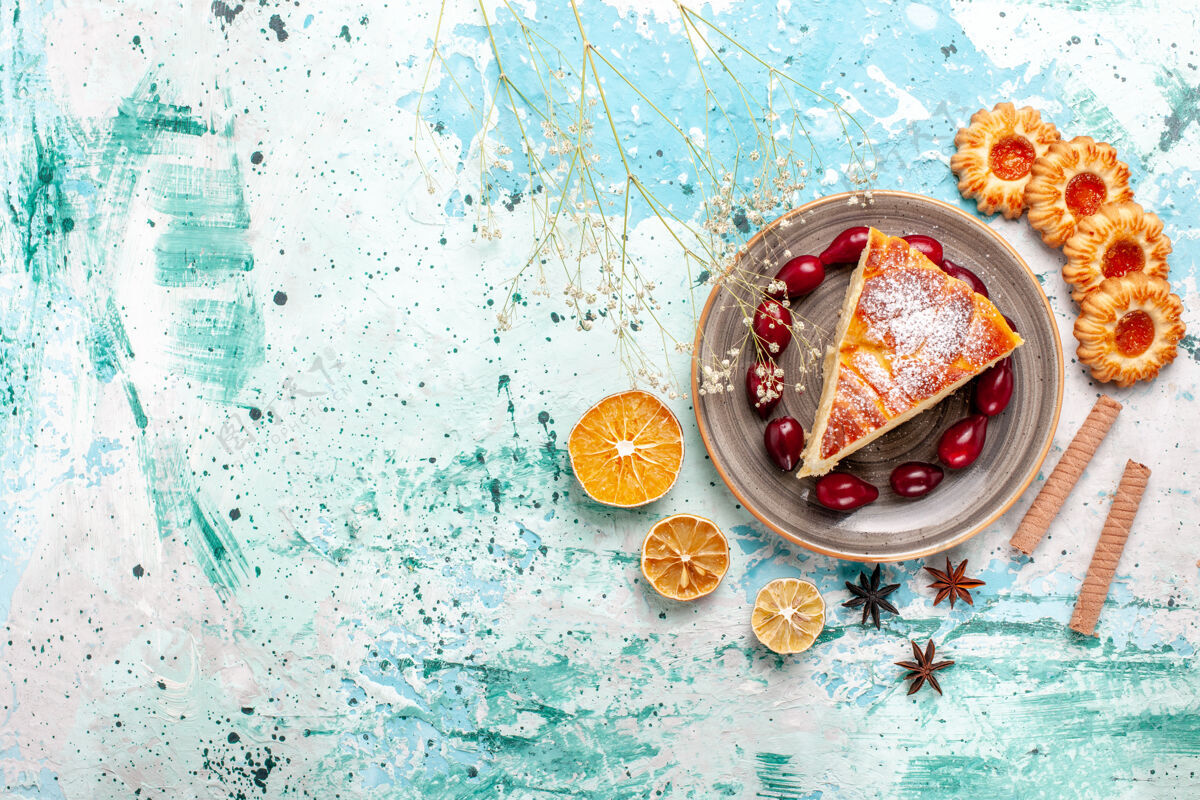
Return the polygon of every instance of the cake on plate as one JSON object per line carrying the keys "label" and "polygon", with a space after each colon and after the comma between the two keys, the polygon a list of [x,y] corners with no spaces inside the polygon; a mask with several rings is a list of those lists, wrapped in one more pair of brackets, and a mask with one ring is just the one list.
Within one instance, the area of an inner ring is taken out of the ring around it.
{"label": "cake on plate", "polygon": [[798,477],[827,474],[839,461],[932,406],[1013,351],[1023,342],[991,301],[957,278],[951,277],[905,241],[872,228],[845,296],[836,336],[825,358],[823,389]]}

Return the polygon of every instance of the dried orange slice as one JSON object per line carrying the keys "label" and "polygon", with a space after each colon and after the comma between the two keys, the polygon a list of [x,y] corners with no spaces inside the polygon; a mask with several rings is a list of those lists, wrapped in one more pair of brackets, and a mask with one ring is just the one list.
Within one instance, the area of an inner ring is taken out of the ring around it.
{"label": "dried orange slice", "polygon": [[776,653],[787,654],[799,653],[809,648],[823,629],[825,620],[825,602],[814,584],[798,578],[781,578],[772,581],[760,590],[756,598],[752,618],[752,628],[761,643]]}
{"label": "dried orange slice", "polygon": [[690,514],[678,514],[661,520],[652,527],[643,542],[641,568],[646,580],[663,596],[677,600],[692,600],[710,593],[718,586],[729,566],[729,547],[725,536],[712,521]]}
{"label": "dried orange slice", "polygon": [[572,468],[584,491],[597,502],[620,507],[635,507],[656,500],[669,490],[677,478],[683,459],[682,431],[678,420],[662,401],[647,391],[632,390],[607,397],[588,410],[572,430],[568,439],[568,452]]}

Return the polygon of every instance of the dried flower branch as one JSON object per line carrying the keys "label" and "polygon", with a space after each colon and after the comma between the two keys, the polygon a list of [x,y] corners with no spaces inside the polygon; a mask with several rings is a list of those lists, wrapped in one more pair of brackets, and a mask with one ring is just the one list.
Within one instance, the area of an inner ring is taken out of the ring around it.
{"label": "dried flower branch", "polygon": [[[422,154],[430,152],[457,177],[460,164],[475,163],[479,173],[468,201],[474,208],[477,237],[499,239],[498,205],[512,210],[520,200],[529,208],[534,239],[528,256],[506,283],[506,295],[497,312],[498,330],[511,328],[524,293],[550,298],[552,282],[561,286],[561,300],[581,331],[604,327],[616,336],[615,350],[631,381],[677,397],[680,393],[668,364],[674,353],[703,361],[703,391],[732,391],[733,353],[693,353],[689,335],[677,339],[660,318],[659,286],[686,277],[694,326],[698,306],[697,287],[720,286],[750,321],[767,288],[758,271],[739,265],[738,253],[752,233],[798,202],[813,169],[827,169],[804,117],[814,112],[799,105],[802,97],[835,115],[846,146],[842,170],[851,185],[869,188],[876,156],[863,127],[838,103],[773,66],[699,13],[677,1],[675,7],[703,92],[703,124],[686,128],[634,80],[624,61],[593,42],[575,0],[570,3],[580,47],[568,53],[506,0],[493,20],[480,0],[479,10],[496,72],[479,76],[483,95],[469,91],[450,60],[454,53],[444,40],[445,2],[441,8],[416,112],[414,149],[429,192],[436,192],[436,172]],[[618,126],[617,103],[623,97],[670,132],[670,145],[692,166],[686,193],[700,196],[686,219],[655,187],[663,183],[636,161],[634,135]],[[476,133],[454,160],[447,154],[447,138],[424,110],[437,68],[442,86],[467,106]],[[654,234],[668,238],[686,275],[650,276],[637,246],[630,246],[638,216],[657,223]],[[644,350],[640,334],[655,325],[665,362]],[[738,350],[763,361],[769,356],[747,325],[746,342]],[[805,321],[793,316],[793,334],[802,345],[808,340]]]}

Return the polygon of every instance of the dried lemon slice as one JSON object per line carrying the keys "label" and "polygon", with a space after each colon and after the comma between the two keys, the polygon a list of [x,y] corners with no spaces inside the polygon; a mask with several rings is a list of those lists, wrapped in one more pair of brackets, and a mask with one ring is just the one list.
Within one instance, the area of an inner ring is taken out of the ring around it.
{"label": "dried lemon slice", "polygon": [[682,429],[677,419],[663,402],[647,391],[633,390],[606,397],[588,410],[572,430],[568,439],[568,452],[573,471],[585,492],[596,501],[609,505],[623,507],[639,506],[657,499],[669,490],[677,478],[683,459]]}
{"label": "dried lemon slice", "polygon": [[678,514],[661,520],[652,527],[643,541],[641,567],[645,579],[663,596],[677,600],[692,600],[710,593],[718,586],[729,566],[729,547],[725,536],[712,521],[690,514]]}
{"label": "dried lemon slice", "polygon": [[810,647],[823,629],[825,620],[825,602],[815,585],[808,581],[796,578],[781,578],[772,581],[762,588],[757,595],[752,616],[752,628],[761,643],[776,653],[789,654],[802,652]]}

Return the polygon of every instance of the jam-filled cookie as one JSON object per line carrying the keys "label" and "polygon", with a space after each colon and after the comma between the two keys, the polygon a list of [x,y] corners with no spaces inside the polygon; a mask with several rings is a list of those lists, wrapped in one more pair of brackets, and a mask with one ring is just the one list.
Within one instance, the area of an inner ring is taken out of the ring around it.
{"label": "jam-filled cookie", "polygon": [[1136,202],[1106,203],[1094,214],[1081,221],[1062,249],[1068,261],[1063,268],[1063,278],[1073,286],[1072,296],[1078,303],[1107,278],[1138,272],[1157,278],[1167,278],[1169,270],[1167,258],[1172,249],[1171,241],[1163,232],[1163,223],[1156,214],[1144,211]]}
{"label": "jam-filled cookie", "polygon": [[1072,236],[1079,223],[1096,212],[1104,203],[1122,203],[1134,199],[1128,181],[1130,172],[1127,165],[1118,159],[1116,150],[1107,143],[1097,142],[1086,136],[1078,136],[1071,140],[1052,143],[1045,154],[1033,163],[1030,178],[1025,188],[1024,198],[1030,224],[1041,233],[1044,242],[1051,247],[1060,247]]}
{"label": "jam-filled cookie", "polygon": [[1179,342],[1187,329],[1181,320],[1182,304],[1178,296],[1172,294],[1168,281],[1139,272],[1132,272],[1122,276],[1107,278],[1085,297],[1081,305],[1081,314],[1074,325],[1074,334],[1079,343],[1077,354],[1081,362],[1089,366],[1094,378],[1103,382],[1115,382],[1123,388],[1137,381],[1153,379],[1162,367],[1175,359]]}
{"label": "jam-filled cookie", "polygon": [[992,110],[981,109],[972,116],[968,127],[960,128],[955,138],[956,151],[950,162],[951,169],[959,177],[958,188],[964,198],[975,199],[979,213],[989,214],[999,211],[1007,218],[1018,218],[1025,209],[1024,192],[1034,161],[1046,153],[1051,143],[1061,140],[1059,132],[1053,124],[1042,120],[1039,112],[1028,106],[1017,109],[1009,102],[996,103]]}

